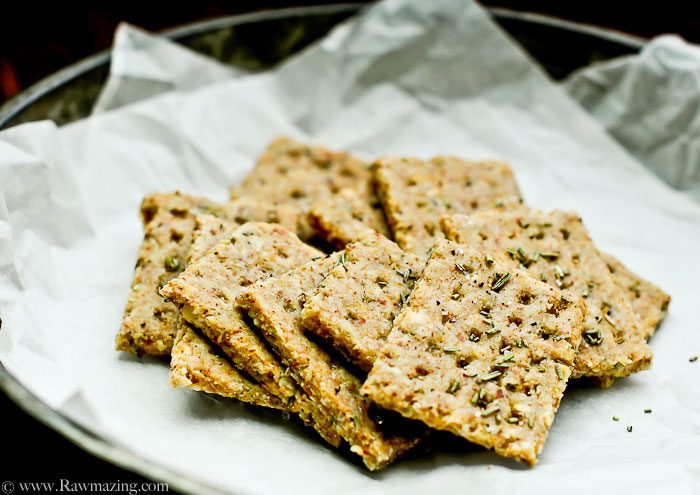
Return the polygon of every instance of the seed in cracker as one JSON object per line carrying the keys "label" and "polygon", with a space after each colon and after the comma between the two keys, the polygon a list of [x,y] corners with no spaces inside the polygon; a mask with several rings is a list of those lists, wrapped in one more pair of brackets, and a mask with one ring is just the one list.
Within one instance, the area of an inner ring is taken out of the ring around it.
{"label": "seed in cracker", "polygon": [[[454,215],[443,217],[441,224],[447,238],[473,247],[491,255],[495,260],[513,269],[518,268],[558,288],[565,289],[587,300],[586,326],[583,332],[583,340],[576,359],[574,377],[592,377],[599,386],[610,386],[616,377],[622,377],[650,367],[652,354],[645,340],[646,331],[641,327],[629,304],[626,292],[616,282],[589,236],[578,216],[558,211],[548,213],[522,207],[509,212],[482,211],[469,215]],[[512,255],[512,250],[520,248],[526,253],[540,253],[539,258],[526,266]],[[557,253],[556,257],[540,255],[544,253]]]}
{"label": "seed in cracker", "polygon": [[334,418],[337,431],[350,445],[350,450],[361,456],[366,466],[373,470],[386,466],[418,442],[418,437],[408,431],[403,434],[386,433],[386,417],[381,422],[375,419],[371,403],[359,395],[361,381],[306,336],[301,321],[301,310],[306,294],[315,288],[332,269],[340,267],[340,253],[336,253],[330,257],[316,260],[282,275],[254,285],[242,293],[237,302],[249,315],[285,364],[289,366],[292,374],[312,399],[323,407],[327,415]]}
{"label": "seed in cracker", "polygon": [[[571,373],[576,349],[580,343],[583,315],[580,300],[571,294],[557,290],[519,271],[512,272],[509,282],[497,292],[492,289],[490,281],[507,270],[502,264],[485,262],[483,253],[447,240],[440,240],[436,244],[421,277],[416,283],[409,302],[399,314],[380,354],[361,391],[382,407],[394,410],[409,418],[419,420],[434,428],[448,431],[500,453],[531,465],[535,463],[544,443]],[[483,311],[501,331],[488,336],[481,321]],[[444,322],[441,314],[444,309],[455,315],[456,320]],[[454,266],[459,263],[466,268],[468,277]],[[455,353],[442,352],[445,347],[460,349]],[[457,302],[451,296],[455,291],[463,295]],[[524,346],[516,345],[522,339]]]}
{"label": "seed in cracker", "polygon": [[437,157],[427,162],[414,158],[387,157],[374,163],[374,174],[377,188],[393,237],[401,248],[424,258],[436,239],[443,237],[438,222],[442,215],[452,213],[468,213],[493,206],[500,201],[508,201],[521,196],[510,167],[505,162],[493,161],[471,162],[451,157]]}

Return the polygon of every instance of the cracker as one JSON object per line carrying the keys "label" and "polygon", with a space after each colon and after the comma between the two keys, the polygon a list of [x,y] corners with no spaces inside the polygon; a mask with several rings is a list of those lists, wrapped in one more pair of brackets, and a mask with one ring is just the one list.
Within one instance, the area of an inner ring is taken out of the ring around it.
{"label": "cracker", "polygon": [[570,376],[583,325],[583,313],[580,299],[569,293],[555,289],[519,271],[486,260],[483,254],[447,240],[440,240],[436,244],[407,304],[397,318],[382,351],[361,391],[383,407],[395,410],[406,417],[419,420],[434,428],[449,431],[470,441],[495,450],[497,454],[534,465],[542,448]]}
{"label": "cracker", "polygon": [[180,329],[172,349],[170,369],[170,382],[173,387],[185,387],[193,390],[235,399],[252,404],[267,407],[284,410],[288,409],[280,399],[270,393],[258,384],[253,382],[239,372],[228,360],[217,353],[213,346],[197,334],[184,320],[180,318],[179,325]]}
{"label": "cracker", "polygon": [[316,236],[338,249],[344,249],[345,245],[365,235],[377,231],[370,227],[366,220],[353,206],[352,192],[343,191],[340,198],[330,198],[314,202],[307,214],[308,223],[315,232]]}
{"label": "cracker", "polygon": [[512,212],[479,212],[470,216],[454,215],[443,219],[442,226],[448,239],[469,245],[492,256],[496,260],[514,269],[520,268],[534,277],[539,278],[554,286],[564,288],[586,300],[587,308],[586,326],[576,360],[574,377],[623,377],[650,367],[652,355],[644,337],[644,332],[630,307],[627,295],[614,279],[577,215],[558,211],[547,213],[532,209],[521,208]]}
{"label": "cracker", "polygon": [[207,251],[205,255],[191,263],[178,277],[173,279],[160,290],[163,295],[181,306],[181,313],[185,320],[198,328],[230,358],[237,367],[259,382],[265,389],[281,399],[308,424],[312,425],[329,443],[337,446],[341,438],[333,431],[331,418],[326,417],[303,393],[285,369],[270,352],[255,331],[249,327],[242,314],[234,305],[235,300],[245,287],[261,279],[285,272],[321,255],[319,251],[301,242],[295,234],[278,225],[250,222],[236,229],[230,237],[223,240]]}
{"label": "cracker", "polygon": [[164,301],[158,292],[159,288],[183,269],[192,245],[192,235],[196,214],[210,214],[242,224],[250,220],[275,222],[296,230],[299,222],[298,211],[282,205],[272,206],[265,202],[249,198],[242,198],[226,204],[220,204],[203,198],[176,193],[153,193],[145,197],[141,206],[141,216],[144,226],[144,239],[140,249],[134,276],[121,327],[116,339],[116,349],[140,355],[165,356],[170,354],[177,327],[177,308],[170,302]]}
{"label": "cracker", "polygon": [[[334,152],[321,147],[305,145],[282,136],[271,143],[258,160],[255,167],[239,186],[232,190],[232,197],[251,196],[275,204],[285,204],[296,206],[304,215],[314,201],[335,196],[344,189],[354,190],[358,196],[352,208],[365,219],[370,227],[386,234],[387,228],[377,200],[368,166],[362,161],[345,152]],[[312,231],[303,218],[299,237],[306,240],[312,235]]]}
{"label": "cracker", "polygon": [[471,162],[452,157],[437,157],[427,162],[414,158],[387,157],[379,160],[374,164],[374,174],[379,196],[394,239],[402,249],[425,257],[436,239],[443,237],[438,222],[442,214],[457,213],[470,213],[477,210],[491,207],[502,201],[509,201],[514,197],[520,198],[520,193],[511,169],[505,162],[495,161]]}
{"label": "cracker", "polygon": [[182,270],[190,248],[195,212],[212,212],[221,213],[222,206],[206,199],[177,193],[152,194],[145,197],[142,203],[140,212],[144,227],[144,239],[139,252],[133,279],[121,326],[116,339],[116,349],[140,355],[165,356],[170,354],[177,328],[178,311],[176,306],[162,298],[158,292],[158,288],[174,277]]}
{"label": "cracker", "polygon": [[[241,401],[261,406],[286,410],[290,409],[280,399],[271,394],[260,385],[238,371],[232,363],[224,357],[204,338],[197,333],[180,315],[178,323],[179,330],[172,349],[169,376],[172,387],[185,387],[190,389],[237,399]],[[210,215],[198,215],[195,219],[195,223],[188,263],[201,257],[222,238],[231,235],[238,225]]]}
{"label": "cracker", "polygon": [[663,320],[667,312],[671,297],[657,286],[628,269],[624,264],[614,257],[605,253],[600,254],[619,285],[627,291],[632,310],[637,315],[642,330],[646,338],[650,338]]}
{"label": "cracker", "polygon": [[358,241],[347,245],[344,252],[344,263],[333,268],[307,301],[301,313],[303,324],[307,329],[329,341],[360,368],[366,371],[370,370],[392,326],[393,321],[409,294],[423,267],[423,263],[417,256],[403,251],[394,243],[378,233],[372,231],[363,235]]}
{"label": "cracker", "polygon": [[386,433],[374,418],[370,401],[359,396],[361,381],[307,337],[301,324],[301,311],[306,295],[317,286],[334,266],[343,263],[343,252],[306,264],[285,274],[254,285],[242,293],[237,302],[250,316],[266,337],[283,362],[290,367],[291,373],[312,399],[323,407],[327,415],[335,419],[335,426],[338,432],[350,445],[350,450],[360,456],[367,467],[373,470],[386,466],[418,441],[418,437],[410,434],[406,437],[395,434]]}

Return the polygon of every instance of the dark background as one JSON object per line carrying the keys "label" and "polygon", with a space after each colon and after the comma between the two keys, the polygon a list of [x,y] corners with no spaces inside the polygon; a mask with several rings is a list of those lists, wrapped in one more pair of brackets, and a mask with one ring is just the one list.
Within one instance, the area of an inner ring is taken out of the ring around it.
{"label": "dark background", "polygon": [[[111,0],[90,3],[85,6],[73,5],[69,2],[53,2],[44,4],[27,1],[6,0],[0,8],[0,17],[3,21],[0,27],[0,103],[33,83],[65,66],[110,46],[115,27],[121,21],[126,21],[152,31],[156,31],[200,19],[266,9],[313,3],[338,3],[332,0],[311,1],[267,0],[253,1],[249,0],[169,2],[155,1]],[[616,0],[601,1],[481,0],[487,5],[544,13],[576,21],[600,25],[646,37],[669,32],[678,33],[689,41],[700,42],[700,1],[631,2]]]}
{"label": "dark background", "polygon": [[[72,6],[70,2],[55,2],[45,5],[28,2],[12,2],[7,0],[0,9],[0,104],[9,97],[63,67],[110,46],[114,29],[119,22],[126,21],[152,31],[156,31],[201,19],[266,9],[308,4],[303,1],[264,0],[256,1],[141,2],[125,0],[96,2],[88,6]],[[141,482],[141,478],[90,456],[51,430],[30,418],[0,393],[0,408],[4,431],[4,460],[0,473],[0,482],[5,480],[54,481],[64,477],[76,481],[106,481]],[[604,2],[590,1],[482,0],[487,5],[543,13],[575,21],[599,25],[645,37],[671,32],[677,33],[689,41],[700,43],[700,2],[622,2],[611,0]],[[337,3],[330,1],[320,1],[314,3]]]}

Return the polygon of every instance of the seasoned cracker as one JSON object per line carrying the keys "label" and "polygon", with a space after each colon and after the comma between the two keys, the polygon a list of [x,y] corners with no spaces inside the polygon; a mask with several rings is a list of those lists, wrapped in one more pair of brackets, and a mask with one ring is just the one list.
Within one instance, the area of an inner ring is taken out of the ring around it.
{"label": "seasoned cracker", "polygon": [[256,380],[267,390],[281,399],[307,423],[312,425],[330,444],[338,445],[340,438],[332,429],[332,419],[325,416],[298,387],[287,371],[268,350],[256,332],[249,327],[242,314],[234,305],[235,300],[245,287],[265,278],[285,272],[323,254],[302,242],[295,234],[278,225],[250,222],[240,227],[229,237],[208,250],[205,255],[191,263],[178,277],[173,279],[160,290],[163,295],[181,306],[181,313],[185,320],[198,328],[230,358],[236,366]]}
{"label": "seasoned cracker", "polygon": [[[260,385],[239,372],[229,360],[219,354],[211,344],[179,316],[178,324],[179,330],[172,349],[169,376],[172,387],[185,387],[190,389],[237,399],[241,401],[257,405],[285,410],[289,409],[280,399],[271,394]],[[222,238],[229,236],[238,228],[237,224],[225,221],[211,215],[198,215],[195,219],[195,226],[192,238],[192,245],[189,255],[188,264],[202,256]]]}
{"label": "seasoned cracker", "polygon": [[385,467],[419,440],[415,435],[407,438],[385,433],[374,418],[370,402],[359,395],[361,381],[307,337],[301,324],[301,311],[306,295],[317,286],[334,266],[343,263],[343,252],[306,264],[287,273],[256,284],[244,291],[237,301],[240,307],[246,311],[285,364],[290,367],[290,372],[313,400],[322,406],[328,416],[334,418],[336,431],[350,444],[350,450],[360,456],[367,467],[373,470]]}
{"label": "seasoned cracker", "polygon": [[219,204],[204,198],[177,193],[158,193],[145,196],[141,206],[141,216],[144,226],[144,239],[140,249],[131,291],[126,307],[121,327],[116,340],[116,350],[127,351],[139,355],[165,356],[170,354],[177,327],[177,308],[159,295],[158,289],[183,269],[191,246],[195,215],[204,214],[215,215],[241,224],[252,220],[278,223],[296,230],[299,222],[298,210],[281,205],[272,206],[262,201],[249,198],[241,198],[226,204]]}
{"label": "seasoned cracker", "polygon": [[236,399],[248,403],[261,406],[284,410],[288,409],[284,403],[277,397],[271,394],[260,385],[253,382],[239,372],[228,360],[217,353],[213,346],[197,334],[184,320],[180,319],[179,323],[180,329],[172,350],[170,370],[170,382],[173,387],[184,387],[194,390]]}
{"label": "seasoned cracker", "polygon": [[304,327],[330,342],[360,368],[366,371],[370,370],[392,326],[393,321],[409,294],[424,265],[417,256],[403,251],[394,243],[378,233],[371,231],[362,235],[358,241],[347,245],[344,252],[344,263],[333,268],[304,305],[301,315]]}
{"label": "seasoned cracker", "polygon": [[158,292],[159,287],[175,276],[183,269],[190,247],[195,213],[208,212],[222,213],[221,205],[205,199],[177,193],[152,194],[145,197],[142,203],[140,212],[144,227],[144,239],[139,251],[134,276],[120,329],[116,339],[116,349],[140,355],[165,356],[170,354],[177,327],[178,312],[176,306],[162,298]]}
{"label": "seasoned cracker", "polygon": [[532,209],[521,208],[512,212],[479,212],[470,216],[454,215],[442,219],[443,230],[449,239],[471,246],[490,255],[496,260],[514,269],[518,268],[556,287],[566,289],[586,300],[588,309],[583,339],[576,358],[574,377],[623,377],[650,367],[652,355],[644,337],[644,332],[630,307],[627,295],[614,279],[577,215],[558,211],[547,213]]}
{"label": "seasoned cracker", "polygon": [[520,197],[520,193],[511,169],[505,162],[495,161],[470,162],[453,157],[437,157],[427,162],[414,158],[387,157],[379,160],[374,165],[374,175],[379,196],[394,239],[402,249],[425,257],[435,241],[443,236],[438,223],[441,215],[453,213],[469,213]]}
{"label": "seasoned cracker", "polygon": [[666,315],[671,297],[657,286],[628,269],[624,264],[614,257],[605,253],[600,253],[618,284],[627,291],[632,310],[638,317],[642,331],[647,339],[651,337]]}
{"label": "seasoned cracker", "polygon": [[330,198],[314,202],[307,214],[307,221],[317,236],[337,249],[343,249],[345,245],[359,238],[363,235],[377,231],[370,227],[366,219],[353,207],[354,193],[346,190],[340,193],[338,198]]}
{"label": "seasoned cracker", "polygon": [[534,466],[544,443],[570,376],[583,325],[583,313],[580,300],[573,295],[553,288],[523,273],[485,259],[484,254],[447,240],[440,240],[436,244],[407,304],[397,318],[381,353],[361,390],[379,405],[396,411],[408,418],[419,420],[434,428],[449,431],[470,441],[495,450],[499,454]]}
{"label": "seasoned cracker", "polygon": [[[387,228],[377,200],[368,166],[362,161],[345,152],[333,152],[321,147],[305,145],[285,137],[281,137],[272,142],[259,158],[254,168],[241,184],[232,191],[232,198],[244,196],[257,198],[273,204],[285,204],[296,206],[305,215],[311,205],[315,201],[336,196],[344,189],[350,189],[356,191],[357,199],[353,205],[354,211],[363,217],[370,227],[386,234]],[[300,238],[307,239],[312,235],[312,231],[303,217],[301,225]]]}

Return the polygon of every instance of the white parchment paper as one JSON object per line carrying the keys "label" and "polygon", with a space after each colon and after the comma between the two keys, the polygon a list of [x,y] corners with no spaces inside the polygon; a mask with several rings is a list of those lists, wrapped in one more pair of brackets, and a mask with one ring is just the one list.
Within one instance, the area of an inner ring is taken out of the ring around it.
{"label": "white parchment paper", "polygon": [[[383,2],[334,31],[320,44],[271,73],[231,79],[189,91],[174,91],[100,114],[58,130],[49,123],[28,124],[0,133],[0,360],[7,369],[45,402],[116,444],[210,486],[235,493],[431,493],[435,492],[540,493],[696,493],[700,488],[700,422],[699,365],[687,362],[700,348],[696,308],[700,298],[697,247],[700,243],[700,206],[667,187],[613,142],[599,125],[548,79],[473,3],[456,0],[417,1],[397,0]],[[437,450],[374,475],[341,457],[305,431],[266,412],[168,386],[166,365],[117,354],[112,350],[142,233],[136,209],[146,191],[180,189],[224,199],[226,186],[240,180],[264,146],[280,132],[368,156],[395,153],[425,156],[448,153],[474,158],[497,157],[511,161],[527,201],[535,206],[578,210],[598,244],[672,293],[671,313],[651,343],[655,353],[654,369],[624,380],[608,390],[571,388],[565,397],[538,466],[529,470],[477,448]]]}
{"label": "white parchment paper", "polygon": [[639,54],[622,57],[579,70],[566,81],[566,90],[585,108],[632,154],[663,180],[674,187],[688,192],[696,201],[700,201],[700,47],[693,45],[674,35],[664,35],[650,41]]}

